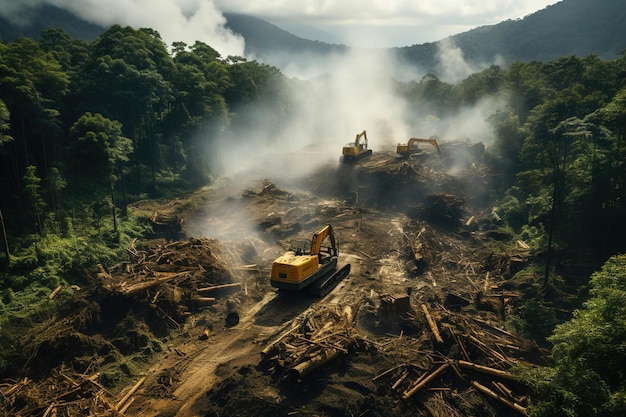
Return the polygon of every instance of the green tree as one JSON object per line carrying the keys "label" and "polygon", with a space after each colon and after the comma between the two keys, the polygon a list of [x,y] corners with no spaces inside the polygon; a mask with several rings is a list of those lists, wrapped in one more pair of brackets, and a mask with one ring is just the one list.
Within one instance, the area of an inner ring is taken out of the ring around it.
{"label": "green tree", "polygon": [[475,104],[481,99],[491,96],[496,96],[501,92],[505,79],[503,70],[498,65],[492,65],[479,73],[471,74],[454,89],[457,93],[459,104],[463,106],[470,106]]}
{"label": "green tree", "polygon": [[59,219],[60,211],[59,213],[61,198],[61,191],[68,185],[65,179],[62,175],[59,169],[54,165],[46,177],[46,188],[48,192],[50,204],[51,204],[53,212],[56,214],[56,219]]}
{"label": "green tree", "polygon": [[80,184],[83,191],[92,190],[96,201],[104,194],[109,194],[111,201],[111,206],[115,232],[117,232],[117,221],[115,201],[115,184],[125,163],[129,160],[129,155],[132,151],[132,141],[122,135],[122,126],[119,122],[108,119],[100,114],[85,113],[73,126],[70,131],[71,142],[69,150],[71,165],[74,175],[74,181]]}
{"label": "green tree", "polygon": [[3,162],[11,168],[10,175],[11,185],[16,195],[21,188],[20,183],[27,166],[34,165],[41,167],[44,171],[48,171],[50,157],[56,149],[61,130],[60,115],[61,102],[67,91],[69,78],[52,54],[45,52],[34,39],[24,38],[10,44],[0,43],[0,96],[9,110],[10,134],[14,139]]}
{"label": "green tree", "polygon": [[0,99],[0,150],[6,145],[14,139],[9,135],[10,129],[10,124],[9,122],[10,118],[10,114],[8,109],[6,105],[2,99]]}
{"label": "green tree", "polygon": [[160,138],[163,136],[158,134],[158,125],[169,110],[172,97],[169,79],[173,76],[173,63],[159,34],[151,29],[136,29],[115,25],[90,44],[89,59],[85,67],[87,81],[82,95],[91,98],[84,110],[100,113],[109,118],[120,121],[124,127],[124,134],[133,139],[135,176],[138,185],[143,182],[142,167],[146,164],[150,167],[152,189],[156,187],[156,172],[159,168],[160,156]]}
{"label": "green tree", "polygon": [[626,349],[624,345],[626,336],[626,255],[616,255],[607,260],[602,269],[591,276],[590,285],[590,297],[581,310],[576,310],[572,319],[557,326],[549,340],[554,344],[551,357],[552,367],[529,371],[523,374],[525,379],[535,391],[537,401],[531,409],[531,415],[544,417],[553,416],[583,416],[587,417],[624,415],[626,411]]}
{"label": "green tree", "polygon": [[224,97],[224,92],[232,83],[226,63],[221,60],[218,52],[202,42],[197,41],[189,49],[183,44],[177,44],[174,60],[175,70],[172,79],[174,102],[165,120],[167,128],[166,133],[170,140],[172,150],[170,154],[174,159],[169,161],[181,167],[185,179],[192,185],[205,184],[211,177],[207,157],[214,137],[223,131],[230,121],[229,109]]}
{"label": "green tree", "polygon": [[524,133],[520,123],[519,116],[510,108],[497,111],[487,119],[494,133],[495,138],[493,144],[487,148],[487,153],[490,162],[494,167],[494,169],[502,173],[503,181],[503,186],[510,186],[513,182],[516,174],[519,168],[519,156],[520,150],[524,141]]}
{"label": "green tree", "polygon": [[28,166],[23,179],[25,189],[32,212],[34,229],[37,234],[41,236],[43,233],[42,217],[43,217],[46,204],[41,195],[41,179],[36,174],[37,168],[34,166]]}

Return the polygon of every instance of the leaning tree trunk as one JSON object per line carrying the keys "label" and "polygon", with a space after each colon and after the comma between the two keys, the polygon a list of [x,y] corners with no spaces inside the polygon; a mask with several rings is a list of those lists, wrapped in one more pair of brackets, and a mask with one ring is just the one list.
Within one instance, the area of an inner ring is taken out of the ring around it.
{"label": "leaning tree trunk", "polygon": [[115,204],[114,187],[114,182],[110,180],[110,191],[111,195],[112,213],[113,223],[114,233],[116,233],[117,235],[118,230],[117,223],[116,208]]}

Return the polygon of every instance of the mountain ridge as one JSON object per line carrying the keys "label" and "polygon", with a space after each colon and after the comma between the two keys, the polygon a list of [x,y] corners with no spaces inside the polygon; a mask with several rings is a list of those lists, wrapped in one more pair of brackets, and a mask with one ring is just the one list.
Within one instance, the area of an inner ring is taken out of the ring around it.
{"label": "mountain ridge", "polygon": [[[563,0],[520,19],[507,20],[494,25],[480,26],[438,41],[401,47],[385,48],[395,52],[403,62],[432,71],[436,69],[438,49],[442,42],[449,41],[462,50],[466,61],[471,64],[498,63],[507,64],[514,61],[550,60],[565,56],[574,55],[584,56],[594,54],[606,59],[616,58],[626,47],[626,25],[621,24],[626,18],[626,2],[618,0]],[[280,67],[292,57],[301,56],[312,58],[339,53],[351,49],[348,46],[301,38],[265,20],[252,16],[234,13],[224,13],[227,28],[245,38],[245,55],[266,63]],[[54,27],[62,27],[72,36],[78,39],[93,40],[107,29],[82,20],[65,10],[49,5],[41,5],[29,10],[31,23],[25,26],[20,26],[0,16],[0,38],[10,41],[23,36],[38,38],[42,30]]]}

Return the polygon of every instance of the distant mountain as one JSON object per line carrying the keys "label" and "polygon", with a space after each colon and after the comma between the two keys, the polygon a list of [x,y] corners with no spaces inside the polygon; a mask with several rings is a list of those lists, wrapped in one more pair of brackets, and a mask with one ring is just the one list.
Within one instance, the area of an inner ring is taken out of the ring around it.
{"label": "distant mountain", "polygon": [[[483,26],[449,37],[444,41],[452,41],[455,46],[462,49],[466,62],[478,65],[486,63],[499,62],[506,64],[516,60],[526,61],[539,60],[546,61],[569,55],[584,56],[594,54],[606,59],[616,58],[626,47],[626,0],[564,0],[518,20],[508,20],[495,25]],[[289,53],[325,55],[347,47],[299,38],[265,21],[250,16],[226,14],[227,26],[233,31],[242,35],[246,41],[246,53],[252,54],[260,60],[265,60],[275,66],[277,58]],[[390,49],[397,52],[403,61],[430,71],[437,71],[437,53],[442,41]]]}
{"label": "distant mountain", "polygon": [[105,28],[85,21],[77,17],[70,12],[55,6],[47,5],[42,5],[25,10],[23,20],[28,21],[27,25],[20,25],[0,15],[0,39],[5,42],[14,40],[21,37],[26,37],[37,39],[40,37],[41,32],[47,29],[60,27],[70,34],[74,39],[93,40],[103,32]]}
{"label": "distant mountain", "polygon": [[225,13],[224,16],[227,21],[226,25],[230,30],[243,36],[246,42],[245,49],[245,53],[253,55],[257,57],[266,57],[274,55],[278,53],[282,55],[286,53],[302,53],[325,54],[345,51],[349,47],[333,44],[300,38],[264,20],[248,15],[229,13]]}
{"label": "distant mountain", "polygon": [[[466,62],[477,64],[496,62],[509,63],[513,61],[550,60],[569,55],[583,56],[593,54],[608,59],[617,57],[626,47],[626,0],[563,0],[558,3],[518,20],[508,20],[495,25],[483,26],[452,36],[444,41],[451,40],[457,47],[462,48]],[[243,36],[246,42],[245,53],[260,61],[282,68],[289,64],[292,57],[303,55],[311,59],[347,50],[346,46],[305,39],[294,35],[264,20],[252,16],[225,13],[228,28]],[[22,36],[38,38],[42,30],[53,27],[61,27],[77,39],[92,40],[106,29],[86,22],[66,11],[53,6],[44,5],[31,8],[31,22],[24,28],[0,16],[0,39],[10,41]],[[408,63],[430,71],[436,71],[438,48],[442,41],[391,49]]]}
{"label": "distant mountain", "polygon": [[[537,60],[546,61],[569,55],[584,56],[594,54],[606,59],[616,58],[622,51],[626,50],[626,0],[564,0],[518,20],[508,20],[495,25],[481,27],[450,37],[456,46],[462,49],[467,62],[475,63],[494,62],[497,56],[507,64],[516,60],[527,61]],[[430,69],[435,66],[434,54],[437,49],[437,42],[401,48],[395,48],[406,61],[420,64]]]}

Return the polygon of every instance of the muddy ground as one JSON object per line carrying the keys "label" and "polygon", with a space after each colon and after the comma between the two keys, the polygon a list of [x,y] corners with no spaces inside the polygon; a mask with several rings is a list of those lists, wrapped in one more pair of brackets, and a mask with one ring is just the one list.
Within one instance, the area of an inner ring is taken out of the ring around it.
{"label": "muddy ground", "polygon": [[[132,244],[118,265],[99,265],[87,273],[89,286],[74,289],[72,300],[25,338],[24,365],[21,376],[1,383],[4,415],[62,416],[77,415],[177,416],[294,415],[327,416],[497,416],[522,415],[533,400],[511,372],[518,364],[542,364],[544,350],[506,329],[505,323],[527,299],[535,297],[540,276],[515,274],[531,259],[528,247],[497,228],[491,218],[490,195],[499,180],[483,165],[483,146],[460,143],[441,145],[442,156],[426,153],[399,160],[392,150],[375,152],[372,156],[352,164],[330,162],[295,183],[285,184],[261,177],[245,184],[225,178],[191,196],[162,203],[140,202],[133,208],[152,222],[156,239]],[[351,264],[351,274],[322,300],[303,293],[278,292],[268,284],[271,262],[285,250],[310,241],[313,232],[330,223],[338,240],[340,264]]]}

